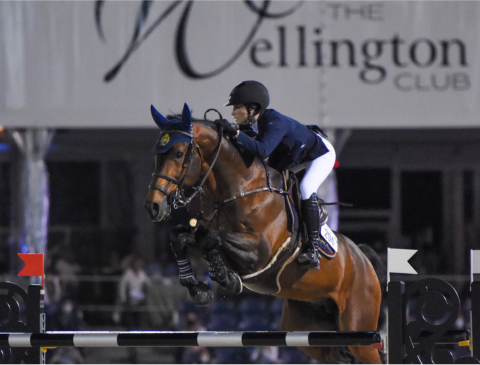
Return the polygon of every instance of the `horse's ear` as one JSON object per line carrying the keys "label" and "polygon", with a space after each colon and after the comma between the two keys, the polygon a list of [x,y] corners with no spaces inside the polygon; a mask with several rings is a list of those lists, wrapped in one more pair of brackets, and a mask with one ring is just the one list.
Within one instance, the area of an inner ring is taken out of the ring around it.
{"label": "horse's ear", "polygon": [[190,128],[192,121],[191,116],[191,112],[187,104],[185,102],[182,114],[181,122],[182,130],[188,131]]}
{"label": "horse's ear", "polygon": [[160,129],[164,129],[169,123],[169,121],[161,114],[157,111],[153,105],[151,105],[151,113],[154,120],[157,125]]}

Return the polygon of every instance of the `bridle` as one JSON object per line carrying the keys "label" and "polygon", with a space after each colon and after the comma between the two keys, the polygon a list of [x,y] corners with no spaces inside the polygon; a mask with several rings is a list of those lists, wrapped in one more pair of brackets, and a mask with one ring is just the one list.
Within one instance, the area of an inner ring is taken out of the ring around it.
{"label": "bridle", "polygon": [[[193,130],[192,126],[190,133],[178,130],[172,130],[161,132],[160,136],[167,133],[172,134],[181,134],[189,137],[190,139],[185,155],[182,166],[182,170],[177,178],[162,174],[153,173],[153,178],[162,178],[169,182],[164,188],[155,184],[150,184],[149,188],[162,192],[168,199],[170,205],[175,209],[181,208],[186,206],[199,194],[203,195],[203,186],[215,165],[221,150],[221,146],[223,138],[223,128],[219,123],[218,128],[219,140],[215,150],[215,155],[213,160],[204,176],[198,185],[191,187],[195,191],[188,197],[186,197],[183,188],[184,182],[190,168],[193,155],[193,148],[195,147],[201,160],[200,164],[203,166],[204,161],[200,148],[194,139]],[[280,189],[271,186],[270,174],[264,161],[262,160],[266,173],[267,186],[240,193],[220,202],[211,202],[214,206],[212,213],[207,217],[202,218],[207,221],[211,220],[222,206],[230,202],[248,195],[263,192],[274,192],[283,195],[288,195],[287,191]],[[221,120],[223,119],[220,113],[215,109],[208,109],[203,116],[206,121],[206,116],[209,111],[217,112]],[[169,194],[166,190],[173,184],[177,185],[177,189]]]}
{"label": "bridle", "polygon": [[[189,170],[193,156],[193,148],[195,147],[201,161],[199,166],[203,166],[204,160],[200,148],[194,139],[193,130],[193,125],[190,129],[190,132],[186,132],[179,130],[162,131],[159,138],[166,133],[171,134],[180,134],[189,137],[190,139],[185,155],[182,166],[182,170],[177,178],[162,174],[156,173],[156,171],[152,174],[153,178],[161,178],[167,180],[168,184],[164,187],[152,183],[149,185],[149,189],[157,190],[163,193],[168,199],[170,205],[175,209],[181,208],[186,206],[199,194],[203,193],[203,186],[211,172],[216,162],[220,152],[223,135],[223,127],[220,125],[218,129],[219,139],[216,149],[215,156],[209,168],[203,178],[198,185],[191,187],[195,191],[188,197],[186,197],[183,188],[184,182]],[[177,189],[170,194],[166,191],[173,184],[177,185]],[[206,116],[209,111],[214,111],[219,114],[220,119],[223,119],[220,113],[215,109],[208,109],[203,116],[206,121]]]}

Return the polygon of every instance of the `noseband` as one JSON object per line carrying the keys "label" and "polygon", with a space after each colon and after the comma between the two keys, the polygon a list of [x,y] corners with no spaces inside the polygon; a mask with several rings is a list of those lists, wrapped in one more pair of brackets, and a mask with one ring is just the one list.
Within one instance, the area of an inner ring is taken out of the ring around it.
{"label": "noseband", "polygon": [[[220,152],[223,134],[223,128],[220,124],[218,127],[219,140],[215,150],[215,156],[209,168],[201,181],[198,185],[191,187],[194,191],[189,197],[185,197],[183,185],[192,161],[193,155],[193,147],[195,147],[201,161],[200,165],[203,166],[204,161],[198,144],[195,142],[193,132],[193,126],[190,130],[190,133],[178,130],[171,130],[160,133],[160,136],[165,133],[174,134],[179,134],[184,135],[190,138],[189,144],[186,151],[182,166],[182,170],[177,178],[162,174],[153,173],[153,178],[161,178],[167,180],[168,184],[164,187],[152,183],[149,185],[149,189],[157,190],[163,193],[168,199],[170,205],[175,209],[184,207],[190,203],[198,194],[203,192],[203,186],[212,170],[216,162]],[[177,185],[177,189],[170,194],[166,191],[173,184]],[[206,114],[210,111],[216,111],[219,115],[220,119],[222,119],[221,113],[214,109],[208,109],[203,116],[206,121]]]}

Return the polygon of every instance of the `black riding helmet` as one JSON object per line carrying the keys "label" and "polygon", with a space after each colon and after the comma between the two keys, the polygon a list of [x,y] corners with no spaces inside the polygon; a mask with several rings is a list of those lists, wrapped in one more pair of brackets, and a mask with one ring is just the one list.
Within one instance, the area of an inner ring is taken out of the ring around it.
{"label": "black riding helmet", "polygon": [[255,103],[259,105],[262,111],[268,107],[270,99],[269,98],[269,93],[266,87],[262,83],[252,80],[244,81],[239,84],[232,90],[230,94],[228,103],[224,104],[224,106],[243,104],[244,105],[250,105]]}

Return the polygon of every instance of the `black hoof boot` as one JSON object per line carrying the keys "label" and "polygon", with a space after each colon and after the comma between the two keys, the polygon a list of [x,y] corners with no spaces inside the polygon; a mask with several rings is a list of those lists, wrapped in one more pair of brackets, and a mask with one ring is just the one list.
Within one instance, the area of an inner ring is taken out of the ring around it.
{"label": "black hoof boot", "polygon": [[207,259],[210,278],[214,281],[218,282],[228,292],[234,294],[240,294],[243,289],[243,285],[240,276],[234,271],[229,269],[225,266],[218,250],[215,249],[208,252],[204,253],[204,257]]}
{"label": "black hoof boot", "polygon": [[208,306],[212,303],[213,299],[213,292],[209,285],[203,282],[198,282],[198,286],[192,286],[188,288],[189,292],[191,298],[194,303],[200,306]]}
{"label": "black hoof boot", "polygon": [[227,285],[225,286],[225,290],[230,293],[235,294],[239,294],[241,293],[243,289],[243,285],[240,276],[235,272],[231,270],[228,270],[227,274],[228,278],[227,281]]}

